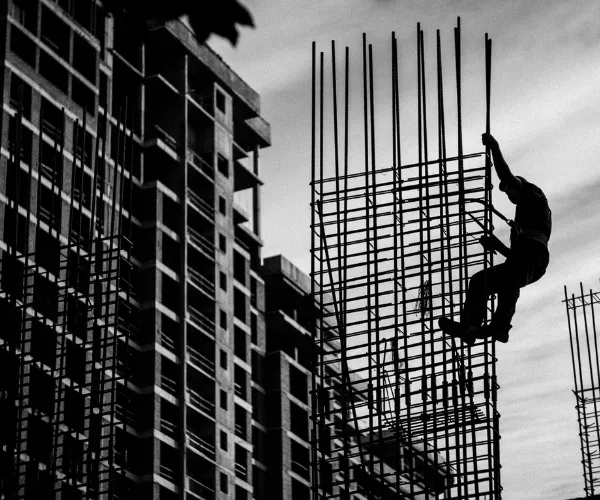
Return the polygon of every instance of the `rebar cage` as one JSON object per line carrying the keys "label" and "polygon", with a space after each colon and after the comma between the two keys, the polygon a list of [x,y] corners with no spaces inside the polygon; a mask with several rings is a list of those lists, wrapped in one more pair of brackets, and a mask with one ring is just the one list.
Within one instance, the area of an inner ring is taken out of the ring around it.
{"label": "rebar cage", "polygon": [[[313,42],[311,278],[316,312],[314,335],[315,365],[312,398],[312,498],[395,498],[500,499],[499,421],[494,342],[480,339],[471,348],[443,334],[438,327],[439,317],[458,317],[471,275],[493,264],[492,255],[479,246],[479,237],[492,229],[491,192],[491,162],[487,153],[463,154],[462,145],[459,18],[455,34],[458,121],[457,125],[458,155],[447,157],[440,35],[437,31],[437,159],[429,160],[423,31],[417,25],[418,124],[418,162],[403,165],[401,156],[398,63],[398,41],[393,33],[391,43],[392,95],[391,128],[393,151],[391,166],[377,164],[374,109],[373,51],[363,34],[364,163],[357,171],[350,168],[348,108],[349,50],[345,51],[343,134],[338,132],[337,87],[334,41],[331,48],[332,102],[325,95],[325,58]],[[486,128],[489,133],[490,112],[491,44],[486,34]],[[331,127],[334,132],[332,162],[325,161],[324,129]],[[333,109],[327,117],[324,112],[325,103]]]}
{"label": "rebar cage", "polygon": [[573,293],[569,294],[565,285],[564,289],[566,309],[572,361],[574,380],[574,391],[581,444],[581,448],[584,483],[584,489],[588,498],[600,492],[600,360],[596,324],[596,316],[600,303],[600,292],[595,292],[590,289],[586,292],[581,282],[578,296]]}

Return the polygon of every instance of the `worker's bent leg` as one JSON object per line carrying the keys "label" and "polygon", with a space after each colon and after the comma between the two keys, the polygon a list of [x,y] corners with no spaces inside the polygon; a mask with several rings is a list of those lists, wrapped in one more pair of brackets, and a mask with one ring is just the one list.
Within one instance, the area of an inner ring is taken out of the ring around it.
{"label": "worker's bent leg", "polygon": [[533,247],[525,245],[515,251],[513,251],[504,264],[503,271],[504,275],[501,281],[497,283],[498,300],[498,304],[491,321],[496,327],[510,329],[512,319],[515,313],[517,301],[520,295],[520,289],[539,280],[545,273],[549,258],[547,250],[534,245]]}
{"label": "worker's bent leg", "polygon": [[494,293],[498,293],[498,306],[493,316],[492,323],[498,326],[510,328],[510,323],[514,315],[521,288],[535,282],[545,273],[549,258],[547,250],[543,248],[523,246],[523,248],[512,252],[504,263],[479,271],[471,278],[461,316],[461,323],[468,327],[480,327],[485,318],[487,301],[489,296]]}
{"label": "worker's bent leg", "polygon": [[509,330],[511,327],[511,322],[516,310],[516,306],[520,293],[520,288],[506,287],[498,291],[498,301],[497,306],[492,318],[491,323],[500,329],[505,330],[503,329]]}
{"label": "worker's bent leg", "polygon": [[485,318],[487,299],[493,293],[510,288],[510,284],[506,282],[506,278],[511,274],[507,275],[506,262],[478,272],[471,278],[461,316],[461,323],[467,327],[480,327]]}

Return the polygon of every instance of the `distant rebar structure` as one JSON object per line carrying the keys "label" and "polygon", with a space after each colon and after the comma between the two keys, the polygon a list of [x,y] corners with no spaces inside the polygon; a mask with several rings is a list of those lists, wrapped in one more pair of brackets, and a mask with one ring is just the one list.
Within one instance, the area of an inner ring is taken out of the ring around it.
{"label": "distant rebar structure", "polygon": [[[455,29],[457,132],[457,155],[447,156],[444,92],[440,31],[437,32],[435,75],[437,90],[437,159],[433,159],[428,127],[424,33],[417,25],[417,80],[418,162],[402,163],[398,41],[394,33],[391,40],[391,122],[388,127],[393,150],[390,165],[377,160],[382,153],[376,144],[373,48],[362,35],[362,70],[364,157],[355,160],[360,144],[352,143],[349,120],[349,48],[345,49],[343,118],[338,125],[338,89],[335,43],[331,44],[331,70],[325,71],[325,54],[312,45],[312,158],[311,279],[316,312],[315,318],[312,433],[313,498],[348,498],[354,493],[370,499],[391,498],[501,499],[501,493],[495,347],[491,340],[479,340],[470,348],[440,332],[437,319],[459,315],[471,275],[492,264],[492,254],[483,250],[478,238],[492,230],[491,165],[489,152],[463,153],[460,21]],[[490,129],[491,40],[485,35],[486,89],[486,130]],[[328,77],[332,81],[330,101],[324,92]],[[325,144],[325,130],[333,130],[333,138]]]}
{"label": "distant rebar structure", "polygon": [[0,246],[0,421],[0,497],[8,499],[33,498],[114,498],[114,486],[124,463],[122,434],[125,430],[131,409],[123,391],[128,379],[128,338],[134,323],[129,300],[132,287],[131,250],[131,211],[123,213],[123,205],[131,207],[131,182],[127,182],[124,173],[130,162],[126,155],[127,138],[123,124],[127,111],[114,123],[116,143],[112,162],[107,160],[105,148],[110,123],[106,116],[99,115],[95,140],[88,130],[87,113],[72,123],[72,138],[67,137],[65,111],[52,116],[41,114],[38,146],[31,150],[22,142],[22,134],[28,132],[23,119],[22,88],[18,102],[10,104],[19,110],[11,117],[9,135],[10,156],[6,163],[6,202]]}
{"label": "distant rebar structure", "polygon": [[585,291],[581,282],[579,295],[569,294],[565,285],[564,289],[566,309],[572,360],[574,380],[574,391],[581,444],[581,448],[584,483],[584,489],[588,498],[600,492],[600,360],[596,324],[596,314],[600,300],[600,292]]}

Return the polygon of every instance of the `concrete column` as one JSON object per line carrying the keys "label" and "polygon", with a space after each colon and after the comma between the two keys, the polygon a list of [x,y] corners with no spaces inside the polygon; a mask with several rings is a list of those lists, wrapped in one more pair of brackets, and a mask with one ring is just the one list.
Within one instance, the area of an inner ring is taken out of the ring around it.
{"label": "concrete column", "polygon": [[[253,230],[256,235],[260,237],[260,184],[257,183],[253,188]],[[254,149],[253,160],[253,170],[255,175],[259,178],[259,147],[255,145]]]}

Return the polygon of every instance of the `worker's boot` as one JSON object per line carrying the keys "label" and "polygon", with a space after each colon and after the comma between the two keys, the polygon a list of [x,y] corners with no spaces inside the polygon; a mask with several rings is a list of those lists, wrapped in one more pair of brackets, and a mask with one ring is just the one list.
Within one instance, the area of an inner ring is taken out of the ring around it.
{"label": "worker's boot", "polygon": [[438,320],[438,324],[441,330],[446,334],[455,338],[460,338],[466,345],[471,346],[475,343],[476,338],[470,330],[470,328],[465,327],[463,324],[450,319],[445,317],[443,317]]}
{"label": "worker's boot", "polygon": [[509,339],[509,331],[512,327],[510,324],[506,325],[500,323],[496,323],[492,321],[492,322],[479,328],[475,331],[472,332],[476,337],[482,339],[492,337],[494,341],[497,341],[503,343],[507,343]]}

